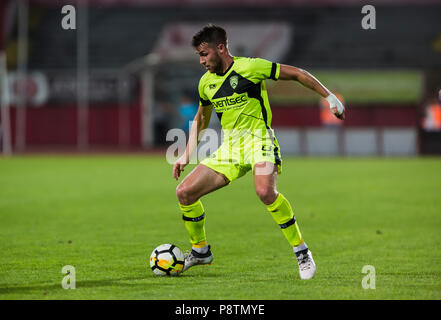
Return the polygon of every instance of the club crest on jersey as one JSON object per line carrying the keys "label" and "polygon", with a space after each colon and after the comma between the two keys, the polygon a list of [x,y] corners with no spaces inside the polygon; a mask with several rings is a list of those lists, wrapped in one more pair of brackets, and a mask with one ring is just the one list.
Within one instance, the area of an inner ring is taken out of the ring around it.
{"label": "club crest on jersey", "polygon": [[238,84],[238,80],[239,80],[238,76],[233,76],[229,79],[231,87],[234,89],[236,89],[236,88]]}
{"label": "club crest on jersey", "polygon": [[209,87],[209,89],[215,89],[216,85],[217,84],[210,84]]}

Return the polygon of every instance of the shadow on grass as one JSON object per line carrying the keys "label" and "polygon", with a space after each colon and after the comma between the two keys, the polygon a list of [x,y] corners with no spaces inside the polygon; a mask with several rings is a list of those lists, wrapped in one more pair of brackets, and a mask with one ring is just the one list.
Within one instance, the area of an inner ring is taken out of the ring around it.
{"label": "shadow on grass", "polygon": [[[76,281],[76,288],[85,288],[102,287],[109,286],[130,287],[138,285],[140,284],[136,284],[124,283],[120,281],[140,280],[144,280],[146,278],[134,277],[125,277],[127,278],[114,279],[94,280]],[[0,287],[0,295],[4,294],[19,293],[23,293],[35,291],[42,291],[47,292],[49,291],[62,289],[61,282],[54,284],[46,284],[27,286],[18,286],[4,287]]]}
{"label": "shadow on grass", "polygon": [[[80,281],[76,281],[76,289],[84,288],[107,287],[134,287],[145,286],[146,282],[138,283],[126,283],[121,281],[137,281],[144,280],[150,282],[158,283],[162,286],[175,286],[177,283],[165,282],[169,279],[191,279],[202,276],[198,274],[187,274],[176,277],[161,277],[155,276],[131,277],[127,277],[116,279],[90,280]],[[61,282],[54,284],[44,284],[28,286],[20,286],[0,287],[0,295],[6,294],[23,293],[39,292],[43,291],[45,295],[51,291],[62,289]],[[216,274],[207,274],[202,277],[220,277]]]}

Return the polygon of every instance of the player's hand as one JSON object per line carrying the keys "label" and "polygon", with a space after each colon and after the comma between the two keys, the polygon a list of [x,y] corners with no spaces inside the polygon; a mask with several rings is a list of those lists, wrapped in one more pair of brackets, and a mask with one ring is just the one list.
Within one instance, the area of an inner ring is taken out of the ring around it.
{"label": "player's hand", "polygon": [[178,180],[182,171],[184,171],[184,167],[188,164],[189,160],[188,160],[186,155],[184,154],[176,161],[173,167],[173,178],[176,180]]}
{"label": "player's hand", "polygon": [[340,114],[337,113],[337,109],[335,108],[333,109],[331,109],[334,114],[338,119],[343,120],[345,119],[345,111],[344,111]]}
{"label": "player's hand", "polygon": [[329,105],[330,108],[332,112],[338,119],[343,120],[345,119],[345,109],[343,105],[340,101],[335,95],[331,93],[326,99],[328,101]]}

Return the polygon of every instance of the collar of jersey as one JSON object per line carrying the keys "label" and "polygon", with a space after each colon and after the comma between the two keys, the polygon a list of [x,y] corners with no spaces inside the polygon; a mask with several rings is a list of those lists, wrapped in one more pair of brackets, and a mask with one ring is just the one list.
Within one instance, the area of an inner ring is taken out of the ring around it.
{"label": "collar of jersey", "polygon": [[232,67],[234,63],[234,58],[232,62],[225,72],[221,73],[216,73],[216,75],[220,76],[224,76]]}

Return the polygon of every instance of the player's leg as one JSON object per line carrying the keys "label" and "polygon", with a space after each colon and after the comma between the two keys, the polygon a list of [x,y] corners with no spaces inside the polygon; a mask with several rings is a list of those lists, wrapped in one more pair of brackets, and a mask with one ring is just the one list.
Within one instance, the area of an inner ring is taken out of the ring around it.
{"label": "player's leg", "polygon": [[289,202],[282,194],[277,191],[276,185],[278,173],[277,166],[270,162],[260,162],[255,164],[254,169],[254,182],[255,190],[259,198],[266,206],[275,221],[280,227],[284,235],[292,247],[299,264],[300,278],[307,279],[314,277],[316,267],[311,254],[307,246],[302,237],[298,224],[296,220],[291,206]]}
{"label": "player's leg", "polygon": [[286,238],[293,247],[297,247],[303,244],[304,242],[297,223],[296,222],[292,208],[287,199],[280,193],[277,190],[276,184],[278,175],[277,168],[273,163],[267,162],[261,162],[254,165],[254,184],[256,193],[260,199],[266,206],[275,221],[280,227]]}
{"label": "player's leg", "polygon": [[207,243],[205,231],[205,212],[200,198],[204,195],[223,187],[230,182],[224,175],[213,170],[202,164],[199,164],[185,178],[178,186],[176,190],[180,208],[183,215],[184,224],[188,232],[193,251],[186,255],[184,271],[194,265],[211,263],[213,259],[210,249]]}
{"label": "player's leg", "polygon": [[202,164],[199,164],[190,172],[178,186],[176,190],[176,194],[178,199],[180,208],[182,212],[185,226],[189,234],[192,247],[197,249],[206,247],[205,222],[205,214],[203,206],[200,200],[202,196],[227,185],[229,181],[225,177],[225,176]]}
{"label": "player's leg", "polygon": [[203,164],[199,164],[188,174],[178,186],[176,190],[176,193],[180,204],[185,205],[189,205],[199,200],[202,196],[225,186],[230,182],[223,174],[216,171],[210,168]]}

